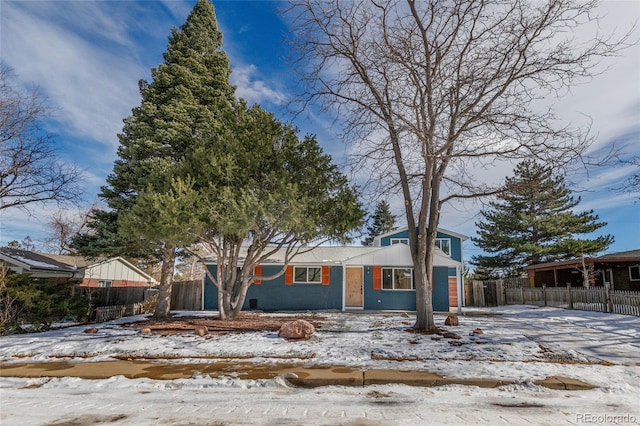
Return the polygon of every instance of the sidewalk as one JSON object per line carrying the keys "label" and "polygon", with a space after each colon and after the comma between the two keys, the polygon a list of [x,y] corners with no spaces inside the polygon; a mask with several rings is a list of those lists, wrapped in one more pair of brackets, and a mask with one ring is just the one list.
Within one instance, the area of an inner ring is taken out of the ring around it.
{"label": "sidewalk", "polygon": [[[105,379],[117,376],[123,376],[129,379],[143,378],[161,380],[186,379],[198,374],[216,378],[230,376],[245,380],[273,379],[280,376],[295,386],[308,387],[331,386],[361,386],[395,384],[425,387],[452,385],[464,385],[491,388],[516,384],[516,380],[500,380],[484,378],[450,378],[427,371],[413,371],[394,369],[361,369],[345,367],[316,367],[310,368],[292,364],[266,365],[232,362],[196,363],[166,363],[137,360],[117,360],[113,361],[81,362],[62,361],[41,363],[0,363],[0,377],[74,377],[86,379]],[[551,389],[566,390],[588,390],[598,387],[573,378],[553,376],[532,383]]]}

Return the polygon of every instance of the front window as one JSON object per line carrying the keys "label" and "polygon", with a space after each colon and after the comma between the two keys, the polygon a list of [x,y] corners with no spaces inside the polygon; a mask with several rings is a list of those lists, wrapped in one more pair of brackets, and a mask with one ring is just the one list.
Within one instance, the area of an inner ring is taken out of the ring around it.
{"label": "front window", "polygon": [[413,270],[409,268],[382,268],[382,288],[385,290],[410,290],[414,289],[413,278]]}
{"label": "front window", "polygon": [[451,240],[448,238],[436,238],[435,243],[436,248],[440,248],[443,252],[449,256],[451,256]]}
{"label": "front window", "polygon": [[294,283],[321,283],[322,276],[320,267],[294,267]]}
{"label": "front window", "polygon": [[398,244],[404,244],[408,245],[409,243],[409,239],[407,238],[392,238],[390,239],[390,243],[391,245]]}
{"label": "front window", "polygon": [[630,266],[629,269],[630,280],[635,281],[640,281],[640,265],[633,265],[635,266]]}
{"label": "front window", "polygon": [[98,287],[106,288],[108,287],[112,287],[112,281],[110,280],[99,280],[98,283]]}

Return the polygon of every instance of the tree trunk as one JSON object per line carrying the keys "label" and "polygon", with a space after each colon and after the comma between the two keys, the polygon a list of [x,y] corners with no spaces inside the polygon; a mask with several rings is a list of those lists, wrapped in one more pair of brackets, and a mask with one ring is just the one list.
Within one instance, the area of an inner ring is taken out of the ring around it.
{"label": "tree trunk", "polygon": [[417,330],[422,330],[431,331],[436,328],[433,315],[432,296],[432,292],[433,286],[431,280],[431,274],[428,273],[427,265],[431,262],[419,262],[414,265],[414,275],[416,291],[416,321],[413,328]]}
{"label": "tree trunk", "polygon": [[[436,200],[439,194],[436,188],[431,187],[433,192],[429,198],[431,201],[428,216],[426,213],[426,209],[422,209],[418,226],[419,228],[413,261],[414,265],[414,274],[416,281],[416,322],[413,329],[428,331],[432,331],[436,329],[433,313],[433,259],[435,248],[435,241],[437,234],[437,226],[439,219],[440,205]],[[427,223],[424,222],[428,219]]]}
{"label": "tree trunk", "polygon": [[[226,288],[231,287],[228,293],[227,292],[228,297],[219,297],[220,317],[223,320],[234,320],[238,318],[242,310],[243,305],[246,298],[246,294],[249,287],[247,283],[244,284],[235,282],[230,286],[225,286]],[[240,288],[235,288],[236,286],[240,286]]]}
{"label": "tree trunk", "polygon": [[166,319],[170,317],[170,312],[171,294],[173,278],[175,258],[175,247],[166,243],[163,249],[161,273],[161,277],[159,291],[154,316],[155,319]]}
{"label": "tree trunk", "polygon": [[[218,294],[218,307],[220,318],[221,320],[225,320],[230,319],[228,316],[230,308],[230,296],[228,292],[220,291],[219,289]],[[221,283],[222,288],[226,288],[225,283]]]}

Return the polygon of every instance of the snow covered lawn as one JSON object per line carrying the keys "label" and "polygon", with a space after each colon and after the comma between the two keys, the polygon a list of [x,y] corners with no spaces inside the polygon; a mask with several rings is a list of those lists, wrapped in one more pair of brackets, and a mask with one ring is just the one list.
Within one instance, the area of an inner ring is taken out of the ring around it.
{"label": "snow covered lawn", "polygon": [[[121,376],[103,380],[71,378],[49,379],[0,378],[0,422],[5,425],[57,423],[92,424],[102,421],[120,424],[413,424],[574,423],[640,423],[640,318],[617,315],[526,306],[512,306],[486,309],[466,308],[458,327],[444,327],[444,315],[436,315],[437,324],[461,336],[459,340],[409,332],[414,316],[401,313],[352,313],[320,312],[303,314],[322,324],[309,341],[289,342],[278,337],[276,332],[233,333],[200,337],[191,333],[163,336],[141,333],[135,328],[122,326],[124,322],[139,321],[145,317],[135,317],[98,325],[98,333],[84,334],[85,325],[42,333],[0,337],[0,360],[3,364],[68,360],[88,362],[130,357],[160,358],[156,362],[208,363],[227,360],[269,365],[291,363],[307,366],[343,366],[365,369],[396,369],[434,372],[446,377],[504,379],[517,383],[492,390],[460,385],[423,389],[401,385],[378,385],[361,388],[331,387],[311,389],[293,388],[281,378],[270,380],[244,380],[234,377],[211,378],[203,375],[177,380],[127,379]],[[533,381],[552,376],[577,378],[599,387],[589,391],[556,391],[534,385]],[[216,315],[211,313],[183,312],[179,315]]]}

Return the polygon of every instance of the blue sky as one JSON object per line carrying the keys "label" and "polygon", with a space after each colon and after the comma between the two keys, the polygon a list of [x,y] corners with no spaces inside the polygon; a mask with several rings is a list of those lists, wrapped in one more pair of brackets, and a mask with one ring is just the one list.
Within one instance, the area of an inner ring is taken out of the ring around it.
{"label": "blue sky", "polygon": [[[61,160],[76,164],[84,170],[85,203],[93,202],[115,159],[122,122],[139,103],[138,80],[150,78],[150,68],[161,63],[171,26],[181,26],[196,0],[26,1],[1,0],[0,5],[0,60],[14,70],[16,83],[26,88],[37,85],[53,110],[53,116],[46,122],[47,130],[54,134]],[[287,23],[276,13],[282,2],[214,0],[216,13],[233,70],[232,81],[237,87],[237,95],[276,113],[282,119],[292,119],[285,111],[295,89],[292,73],[284,59],[288,54],[284,39],[288,31]],[[581,85],[558,101],[558,112],[568,121],[590,119],[597,138],[593,150],[605,150],[615,141],[629,154],[640,154],[640,50],[637,46],[626,51],[623,57],[607,61],[601,65],[610,69],[589,82]],[[611,189],[620,186],[634,169],[629,167],[612,166],[570,176],[577,194],[583,198],[579,210],[593,209],[608,225],[600,232],[614,234],[616,241],[607,252],[640,249],[640,194],[625,194]],[[39,206],[31,209],[31,215],[19,210],[0,211],[0,245],[29,236],[37,243],[45,238],[47,217],[57,210],[57,206]],[[324,149],[339,163],[344,163],[348,148],[337,139],[338,129],[332,127],[333,115],[314,113],[293,118],[293,122],[305,133],[315,133]],[[605,17],[602,29],[608,31],[626,31],[640,16],[640,1],[607,1],[599,9]],[[443,208],[441,227],[473,237],[480,203],[468,203]],[[504,168],[480,171],[480,176],[490,180],[502,179],[512,170]],[[389,196],[395,213],[403,214],[397,197]],[[467,257],[478,252],[468,241],[464,246]]]}

